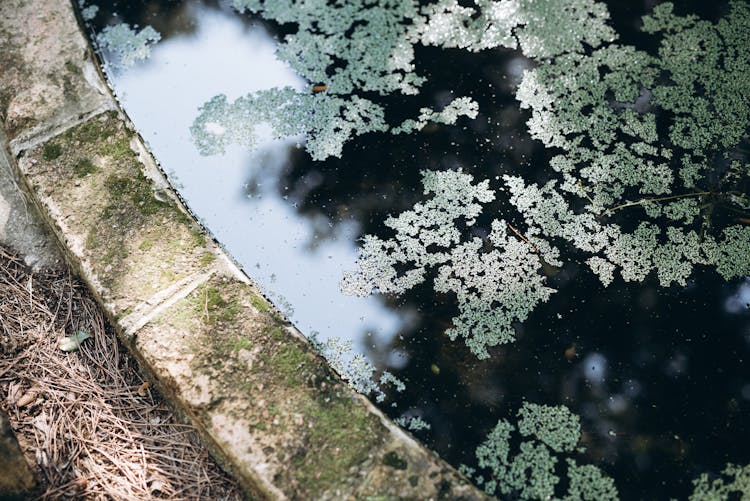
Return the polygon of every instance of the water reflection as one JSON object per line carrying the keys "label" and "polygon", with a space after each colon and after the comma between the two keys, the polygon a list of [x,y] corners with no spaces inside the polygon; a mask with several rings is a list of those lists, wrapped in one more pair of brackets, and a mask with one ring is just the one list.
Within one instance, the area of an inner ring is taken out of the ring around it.
{"label": "water reflection", "polygon": [[[383,235],[383,219],[407,209],[422,197],[418,169],[461,168],[483,179],[521,171],[528,180],[545,181],[547,153],[527,136],[524,114],[513,96],[520,75],[530,62],[509,51],[472,54],[417,47],[418,71],[431,77],[415,102],[392,96],[385,103],[395,122],[414,115],[418,107],[443,104],[456,95],[469,95],[481,104],[478,119],[455,127],[429,126],[420,133],[406,136],[369,135],[347,144],[342,158],[313,163],[294,140],[267,142],[252,155],[234,147],[220,157],[200,157],[190,141],[189,130],[200,105],[221,92],[231,100],[252,91],[287,85],[299,89],[306,84],[274,57],[274,31],[208,2],[131,2],[118,19],[141,24],[152,23],[163,35],[150,60],[113,79],[117,92],[131,117],[191,207],[249,273],[283,306],[284,299],[294,307],[293,319],[303,331],[354,339],[379,367],[388,368],[408,384],[406,392],[389,396],[397,406],[384,409],[394,416],[422,416],[432,427],[416,434],[453,463],[472,463],[474,450],[500,417],[512,417],[524,401],[566,405],[582,417],[586,455],[615,477],[623,498],[686,496],[692,478],[705,471],[719,471],[727,461],[746,463],[750,458],[746,417],[750,408],[750,279],[727,285],[712,272],[697,272],[687,287],[659,288],[653,281],[642,284],[616,283],[606,289],[580,265],[571,262],[550,280],[561,291],[518,328],[518,342],[492,350],[492,359],[480,363],[461,342],[450,342],[445,334],[456,311],[455,300],[423,286],[402,297],[350,298],[337,292],[342,271],[354,268],[357,238],[364,233]],[[628,37],[634,37],[640,3],[612,2],[616,26]],[[487,212],[505,213],[502,199]],[[474,231],[481,234],[488,221],[480,219]],[[102,22],[112,18],[103,5]]]}
{"label": "water reflection", "polygon": [[229,12],[192,2],[187,4],[185,16],[191,20],[192,31],[167,37],[154,47],[150,60],[116,76],[114,85],[123,105],[190,207],[247,271],[304,332],[318,331],[322,340],[332,335],[359,340],[371,331],[387,342],[405,326],[405,315],[385,307],[378,298],[357,299],[341,295],[338,290],[340,270],[354,267],[359,224],[354,218],[338,218],[336,227],[322,214],[311,219],[298,213],[299,192],[316,187],[315,176],[308,175],[298,181],[291,196],[278,196],[286,190],[279,183],[279,172],[288,166],[296,153],[296,140],[271,141],[268,137],[253,154],[233,147],[223,156],[203,157],[197,154],[188,132],[198,107],[217,93],[223,93],[233,99],[247,92],[281,86],[301,88],[305,83],[274,56],[274,39],[261,24],[246,24]]}
{"label": "water reflection", "polygon": [[750,278],[746,278],[744,282],[739,285],[736,292],[728,297],[724,303],[724,307],[728,313],[739,314],[750,312]]}

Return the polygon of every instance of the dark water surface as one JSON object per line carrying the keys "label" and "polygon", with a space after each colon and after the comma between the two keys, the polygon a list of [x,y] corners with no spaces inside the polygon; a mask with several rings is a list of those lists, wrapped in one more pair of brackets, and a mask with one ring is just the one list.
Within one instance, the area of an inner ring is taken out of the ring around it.
{"label": "dark water surface", "polygon": [[[411,135],[367,134],[346,144],[342,158],[313,162],[295,140],[267,142],[254,154],[236,148],[221,156],[201,157],[191,142],[188,129],[203,103],[221,92],[232,100],[251,91],[286,85],[300,89],[308,85],[273,57],[274,42],[284,28],[238,15],[222,2],[125,0],[96,3],[101,8],[92,24],[93,31],[121,22],[154,27],[162,36],[150,59],[126,71],[112,72],[109,77],[123,105],[194,212],[277,304],[291,303],[290,317],[303,332],[352,339],[380,369],[388,369],[408,384],[405,393],[390,393],[383,410],[393,416],[421,416],[432,428],[416,434],[451,463],[474,463],[474,449],[499,419],[514,416],[522,401],[566,405],[582,417],[586,457],[613,476],[623,499],[685,498],[691,490],[691,480],[703,472],[719,472],[727,462],[746,464],[750,459],[750,310],[750,278],[726,283],[714,271],[696,270],[687,287],[660,288],[652,278],[641,284],[625,284],[619,279],[606,289],[582,264],[571,263],[550,280],[559,291],[519,327],[517,342],[491,350],[492,359],[479,362],[460,341],[451,342],[444,333],[457,309],[454,298],[435,294],[428,285],[398,297],[351,298],[337,291],[342,272],[355,268],[357,241],[364,233],[389,237],[382,221],[423,199],[419,170],[461,168],[498,188],[497,175],[520,173],[529,181],[546,179],[548,152],[525,131],[527,117],[513,96],[522,71],[531,64],[514,51],[494,50],[472,55],[466,51],[417,48],[417,71],[429,78],[419,97],[383,97],[392,123],[417,115],[419,107],[444,105],[454,96],[469,95],[479,103],[480,115],[474,120],[460,119],[456,126],[431,126]],[[653,3],[622,1],[607,3],[622,41],[653,51],[656,42],[638,33],[638,21]],[[714,20],[724,10],[721,3],[681,2],[677,9]],[[505,209],[499,203],[486,209],[488,215]]]}

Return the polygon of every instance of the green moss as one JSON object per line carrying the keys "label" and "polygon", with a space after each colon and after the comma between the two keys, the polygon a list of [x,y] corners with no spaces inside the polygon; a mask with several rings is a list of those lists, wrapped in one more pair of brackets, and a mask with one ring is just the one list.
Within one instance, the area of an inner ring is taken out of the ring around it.
{"label": "green moss", "polygon": [[301,412],[308,417],[313,426],[306,438],[308,453],[294,459],[297,470],[297,478],[311,499],[350,475],[350,469],[366,461],[377,440],[375,418],[348,396],[332,397],[329,402],[315,401],[303,405]]}
{"label": "green moss", "polygon": [[97,168],[89,158],[84,158],[77,161],[74,166],[74,170],[76,177],[81,178],[94,173],[97,171]]}
{"label": "green moss", "polygon": [[262,312],[266,312],[270,310],[270,305],[266,299],[261,296],[257,294],[253,294],[250,299],[251,303],[258,311]]}
{"label": "green moss", "polygon": [[82,73],[81,68],[71,61],[67,61],[66,60],[65,65],[66,70],[73,74],[77,75],[82,76]]}
{"label": "green moss", "polygon": [[119,139],[110,142],[106,141],[103,143],[100,150],[102,154],[110,157],[115,160],[122,160],[130,158],[136,159],[136,153],[130,148],[130,142],[126,139]]}
{"label": "green moss", "polygon": [[[114,199],[126,200],[132,203],[139,212],[146,216],[154,215],[163,209],[169,207],[169,203],[160,201],[155,198],[149,183],[141,173],[133,178],[114,174],[109,176],[105,181],[105,185]],[[119,207],[121,204],[115,203],[111,208]],[[111,215],[105,213],[105,217]]]}
{"label": "green moss", "polygon": [[392,468],[400,470],[404,470],[408,468],[408,463],[395,452],[391,451],[384,456],[383,460],[383,464]]}
{"label": "green moss", "polygon": [[278,345],[278,350],[274,353],[266,357],[267,361],[274,369],[275,373],[284,378],[288,385],[297,385],[304,384],[304,378],[301,376],[303,367],[312,360],[312,356],[291,340],[289,336],[284,334],[281,328],[275,327],[271,330],[273,339],[283,339]]}
{"label": "green moss", "polygon": [[[278,459],[289,464],[286,474],[300,486],[295,490],[301,499],[315,499],[351,475],[350,470],[366,461],[377,444],[382,439],[383,427],[332,373],[312,350],[273,321],[270,315],[260,315],[245,302],[262,301],[261,296],[256,296],[242,283],[213,279],[170,310],[168,318],[162,316],[156,321],[195,332],[195,319],[202,321],[195,339],[195,353],[200,354],[190,363],[194,373],[205,373],[218,378],[236,395],[257,395],[259,386],[263,385],[266,404],[263,411],[251,412],[249,418],[254,428],[275,433],[293,432],[294,440],[287,450],[277,452]],[[248,371],[245,361],[236,354],[242,350],[257,352],[257,358]],[[245,330],[247,319],[264,326],[259,329]],[[305,423],[298,422],[302,415]]]}
{"label": "green moss", "polygon": [[55,160],[62,155],[62,147],[58,143],[50,141],[44,145],[42,154],[44,161],[50,161]]}
{"label": "green moss", "polygon": [[216,260],[216,256],[211,252],[204,252],[200,257],[200,265],[204,267],[208,266]]}
{"label": "green moss", "polygon": [[244,337],[240,337],[231,342],[229,346],[232,351],[248,350],[252,349],[253,344],[248,338]]}
{"label": "green moss", "polygon": [[[80,141],[84,143],[95,143],[102,139],[112,136],[118,132],[113,120],[99,120],[93,119],[87,121],[76,127],[65,132],[63,136],[65,139],[73,141]],[[115,117],[115,113],[111,112],[104,116],[111,119]]]}
{"label": "green moss", "polygon": [[146,252],[150,250],[153,246],[154,245],[152,240],[144,240],[139,246],[139,250]]}
{"label": "green moss", "polygon": [[201,231],[194,231],[192,234],[194,245],[197,247],[206,247],[207,245],[207,240],[205,234]]}
{"label": "green moss", "polygon": [[[249,338],[242,334],[238,334],[228,333],[227,337],[220,340],[216,340],[215,347],[217,352],[220,356],[217,358],[226,358],[232,354],[240,351],[241,350],[251,350],[253,347],[253,343]],[[245,383],[247,384],[240,384],[239,387],[244,388],[251,389],[253,385]],[[237,374],[237,378],[242,378],[242,374]]]}
{"label": "green moss", "polygon": [[204,321],[209,325],[221,322],[229,323],[234,321],[241,311],[241,307],[234,297],[228,300],[224,298],[221,292],[217,287],[206,285],[201,289],[194,307],[197,311],[203,314]]}

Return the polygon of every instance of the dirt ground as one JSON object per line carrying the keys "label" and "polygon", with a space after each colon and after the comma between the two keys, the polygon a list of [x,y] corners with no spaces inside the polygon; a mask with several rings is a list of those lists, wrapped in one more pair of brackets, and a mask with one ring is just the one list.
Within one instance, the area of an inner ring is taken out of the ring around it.
{"label": "dirt ground", "polygon": [[[0,246],[0,405],[6,411],[29,462],[36,465],[43,485],[42,499],[68,498],[141,500],[148,499],[241,499],[240,489],[216,464],[201,444],[193,428],[180,422],[166,404],[139,372],[137,365],[124,351],[100,310],[83,285],[66,272],[47,271],[33,274],[19,257]],[[78,333],[91,334],[72,352],[60,350],[59,340]]]}

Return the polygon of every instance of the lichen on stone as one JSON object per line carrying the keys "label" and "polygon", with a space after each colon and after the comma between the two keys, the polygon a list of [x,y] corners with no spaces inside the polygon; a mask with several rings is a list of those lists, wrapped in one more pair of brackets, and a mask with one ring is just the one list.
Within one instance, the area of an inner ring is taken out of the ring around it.
{"label": "lichen on stone", "polygon": [[132,27],[126,23],[122,23],[105,27],[97,36],[97,42],[102,50],[110,53],[112,57],[108,58],[108,66],[123,70],[131,67],[138,62],[147,59],[151,53],[151,46],[161,40],[161,36],[152,26],[147,26],[137,31],[137,26]]}

